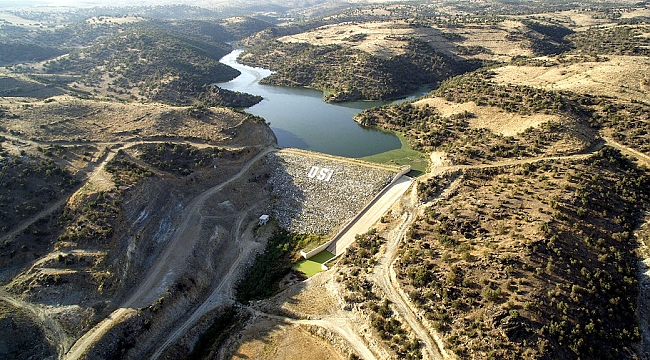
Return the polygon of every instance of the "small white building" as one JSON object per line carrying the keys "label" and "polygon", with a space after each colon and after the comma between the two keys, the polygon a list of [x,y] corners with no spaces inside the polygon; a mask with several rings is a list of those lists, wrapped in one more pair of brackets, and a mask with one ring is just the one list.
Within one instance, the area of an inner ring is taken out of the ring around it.
{"label": "small white building", "polygon": [[268,221],[270,217],[266,214],[260,215],[258,225],[261,226],[265,225]]}

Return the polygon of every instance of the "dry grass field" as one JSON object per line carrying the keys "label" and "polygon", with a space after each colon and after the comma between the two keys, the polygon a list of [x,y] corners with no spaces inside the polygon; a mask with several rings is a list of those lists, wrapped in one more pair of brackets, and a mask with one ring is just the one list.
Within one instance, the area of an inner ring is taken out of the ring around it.
{"label": "dry grass field", "polygon": [[221,142],[233,136],[229,131],[240,124],[247,118],[245,114],[237,113],[227,108],[211,108],[209,112],[198,118],[190,114],[191,107],[176,107],[160,104],[123,103],[97,100],[85,100],[67,96],[48,98],[47,101],[31,101],[14,98],[2,98],[0,103],[13,117],[4,120],[3,125],[5,131],[14,132],[26,138],[44,141],[62,141],[66,142],[77,141],[110,142],[159,138],[166,138],[170,135],[212,142]]}
{"label": "dry grass field", "polygon": [[571,64],[556,64],[552,66],[506,66],[495,69],[497,75],[494,79],[503,85],[508,83],[543,88],[548,90],[565,91],[609,97],[615,97],[626,100],[638,100],[646,102],[650,102],[650,75],[647,70],[650,66],[650,58],[641,56],[618,56],[610,55],[606,61],[598,62],[582,62]]}
{"label": "dry grass field", "polygon": [[[529,18],[531,17],[545,19],[552,19],[576,31],[583,31],[595,26],[614,26],[617,22],[605,16],[603,12],[584,9],[586,10],[575,10],[561,11],[550,13],[543,13],[532,15],[524,15],[519,18]],[[630,6],[630,3],[624,4],[621,0],[621,6],[620,19],[630,19],[638,17],[650,16],[650,10],[646,8],[625,8],[625,6]]]}
{"label": "dry grass field", "polygon": [[326,341],[313,336],[303,326],[283,323],[277,320],[258,319],[255,324],[252,324],[242,336],[246,339],[250,339],[237,348],[230,359],[267,359],[290,360],[298,360],[305,359],[305,354],[308,354],[309,359],[320,360],[342,360],[346,359],[344,356],[340,355],[334,347]]}
{"label": "dry grass field", "polygon": [[[531,56],[532,52],[528,49],[527,42],[520,39],[508,38],[509,34],[520,33],[524,26],[519,20],[508,20],[497,24],[468,24],[462,27],[454,28],[424,27],[414,27],[403,21],[368,22],[360,23],[341,23],[323,26],[310,31],[279,38],[281,42],[299,42],[320,45],[339,44],[361,50],[377,56],[386,58],[402,54],[407,44],[409,37],[415,37],[429,44],[441,53],[466,57],[507,61],[514,56],[519,55]],[[468,56],[459,54],[459,47],[471,47],[480,46],[488,50],[483,53]]]}
{"label": "dry grass field", "polygon": [[505,136],[514,136],[521,133],[530,128],[534,128],[546,122],[558,122],[562,120],[558,115],[544,114],[538,114],[524,115],[507,112],[497,107],[489,106],[478,106],[475,102],[457,103],[451,102],[439,97],[421,99],[413,103],[416,107],[429,106],[436,107],[441,116],[449,118],[467,112],[475,115],[468,120],[470,128],[477,129],[486,128],[495,133]]}
{"label": "dry grass field", "polygon": [[327,25],[313,30],[294,35],[279,38],[278,40],[284,42],[302,42],[317,45],[342,44],[383,57],[391,57],[402,53],[407,41],[402,37],[414,35],[413,30],[405,26],[406,24],[402,22],[379,22],[377,23],[357,23]]}

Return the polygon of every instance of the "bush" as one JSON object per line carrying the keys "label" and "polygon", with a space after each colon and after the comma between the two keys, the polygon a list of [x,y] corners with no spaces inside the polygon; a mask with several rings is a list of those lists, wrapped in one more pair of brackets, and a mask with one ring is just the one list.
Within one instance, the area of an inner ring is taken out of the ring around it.
{"label": "bush", "polygon": [[488,286],[488,287],[484,288],[482,292],[481,293],[483,299],[487,301],[493,302],[497,300],[501,295],[501,288],[493,289]]}

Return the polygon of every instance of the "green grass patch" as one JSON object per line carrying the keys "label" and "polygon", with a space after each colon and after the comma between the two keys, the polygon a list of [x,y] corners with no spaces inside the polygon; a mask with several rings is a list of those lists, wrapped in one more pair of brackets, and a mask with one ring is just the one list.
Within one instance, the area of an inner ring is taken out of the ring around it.
{"label": "green grass patch", "polygon": [[379,163],[402,166],[403,165],[410,165],[412,170],[408,175],[414,177],[416,177],[426,173],[429,162],[427,154],[412,149],[404,135],[396,132],[396,134],[400,140],[401,144],[401,148],[374,155],[361,158],[362,160]]}
{"label": "green grass patch", "polygon": [[301,249],[302,250],[306,252],[310,251],[325,243],[326,241],[330,239],[330,237],[323,236],[317,235],[309,235],[309,237],[307,240],[303,241],[304,245]]}
{"label": "green grass patch", "polygon": [[325,250],[308,259],[305,259],[298,262],[294,267],[294,269],[301,272],[305,274],[305,276],[310,277],[320,272],[322,269],[321,265],[327,261],[335,256],[335,255],[326,250]]}

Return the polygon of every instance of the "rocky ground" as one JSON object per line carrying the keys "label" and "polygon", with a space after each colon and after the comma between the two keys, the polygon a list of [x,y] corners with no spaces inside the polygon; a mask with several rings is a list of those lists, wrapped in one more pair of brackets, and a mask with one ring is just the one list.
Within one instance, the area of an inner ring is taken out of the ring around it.
{"label": "rocky ground", "polygon": [[[390,171],[334,159],[315,158],[286,152],[279,152],[267,156],[267,161],[275,165],[268,182],[274,189],[272,194],[274,202],[270,211],[272,216],[278,220],[279,224],[293,232],[324,235],[330,233],[361,210],[395,175]],[[319,176],[324,178],[319,181]]]}

